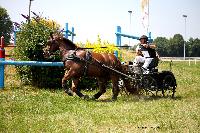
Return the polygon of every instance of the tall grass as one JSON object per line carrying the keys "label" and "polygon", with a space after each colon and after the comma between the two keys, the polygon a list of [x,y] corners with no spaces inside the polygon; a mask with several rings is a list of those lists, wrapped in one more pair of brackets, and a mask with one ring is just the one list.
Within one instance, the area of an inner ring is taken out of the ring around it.
{"label": "tall grass", "polygon": [[[99,100],[93,101],[86,101],[81,99],[76,96],[72,97],[67,96],[62,90],[41,90],[28,86],[21,86],[20,81],[14,74],[14,69],[8,65],[6,68],[6,85],[5,89],[0,91],[0,132],[67,132],[71,133],[78,132],[114,132],[118,133],[127,132],[140,132],[138,133],[146,132],[151,133],[158,132],[175,133],[173,132],[182,133],[196,133],[200,131],[200,70],[200,62],[196,65],[192,64],[189,67],[187,63],[181,62],[173,62],[172,70],[176,77],[178,86],[175,95],[175,99],[167,98],[159,98],[147,97],[139,98],[135,96],[119,95],[117,102],[110,102],[109,100],[112,94],[110,88]],[[160,65],[160,70],[164,70],[169,69],[169,63],[161,62]],[[83,92],[91,95],[96,92]]]}

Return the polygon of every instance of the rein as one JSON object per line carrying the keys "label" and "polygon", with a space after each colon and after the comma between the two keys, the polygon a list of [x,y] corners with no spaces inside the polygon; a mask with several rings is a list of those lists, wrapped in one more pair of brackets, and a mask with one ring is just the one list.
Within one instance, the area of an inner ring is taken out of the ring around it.
{"label": "rein", "polygon": [[[67,60],[71,60],[76,62],[81,61],[79,62],[83,62],[85,63],[84,68],[84,70],[83,75],[85,76],[87,75],[88,65],[88,64],[92,64],[92,63],[97,62],[97,64],[95,64],[94,65],[98,66],[96,65],[98,64],[99,65],[104,69],[109,70],[112,72],[114,72],[123,76],[130,79],[134,79],[131,77],[130,77],[127,75],[117,70],[102,63],[96,59],[92,57],[91,53],[90,52],[86,52],[86,54],[85,58],[81,58],[76,55],[76,51],[75,50],[74,54],[70,54],[66,60],[67,62]],[[87,55],[88,53],[90,57],[87,57]]]}
{"label": "rein", "polygon": [[[80,50],[91,49],[95,49],[93,48],[87,48],[77,47],[75,50]],[[132,47],[130,46],[114,46],[117,47],[123,47],[121,48],[128,47]],[[106,47],[102,46],[104,47],[98,47],[101,48],[109,48],[105,46]],[[74,50],[73,48],[71,49],[65,49],[68,50]]]}

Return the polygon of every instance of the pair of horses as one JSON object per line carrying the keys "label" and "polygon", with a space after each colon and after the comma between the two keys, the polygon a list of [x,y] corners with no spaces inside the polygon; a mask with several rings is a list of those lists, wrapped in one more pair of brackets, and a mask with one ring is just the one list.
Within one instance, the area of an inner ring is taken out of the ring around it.
{"label": "pair of horses", "polygon": [[[122,76],[102,66],[106,66],[121,72],[123,73],[123,71],[121,63],[113,54],[101,53],[97,53],[91,52],[89,55],[88,52],[84,49],[82,49],[77,46],[71,41],[59,35],[55,36],[51,33],[51,39],[46,43],[47,47],[45,53],[46,56],[49,56],[54,52],[58,50],[60,51],[60,55],[64,64],[65,70],[66,70],[63,78],[62,79],[62,86],[66,93],[71,96],[75,93],[80,97],[84,99],[88,99],[90,97],[89,96],[82,94],[79,87],[79,82],[82,76],[86,76],[98,78],[97,79],[99,87],[99,91],[94,95],[93,95],[92,99],[98,99],[102,94],[106,92],[106,88],[109,80],[110,81],[111,79],[112,85],[112,90],[113,94],[112,96],[112,100],[116,100],[119,93],[120,92],[118,84],[119,78],[121,78],[125,80],[127,90],[129,90],[129,92],[134,93],[134,90],[131,90],[128,80],[126,79]],[[72,86],[70,89],[66,84],[67,80],[70,80],[68,79],[72,79]]]}

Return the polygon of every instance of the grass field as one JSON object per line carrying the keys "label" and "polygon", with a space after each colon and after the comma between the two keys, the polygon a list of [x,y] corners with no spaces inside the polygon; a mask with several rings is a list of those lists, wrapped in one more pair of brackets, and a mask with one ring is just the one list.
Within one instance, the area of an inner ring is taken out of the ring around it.
{"label": "grass field", "polygon": [[[200,132],[200,61],[195,65],[191,63],[191,66],[188,66],[188,63],[180,62],[173,62],[173,68],[172,70],[176,77],[178,86],[175,95],[175,99],[167,98],[157,98],[147,97],[139,98],[135,96],[119,95],[117,102],[109,102],[111,95],[111,88],[98,100],[94,101],[86,101],[81,99],[76,96],[74,97],[70,97],[64,94],[63,90],[47,90],[43,89],[41,90],[28,86],[22,86],[19,79],[16,78],[14,70],[12,66],[6,66],[6,85],[5,89],[0,91],[0,132],[67,132],[71,133],[78,132],[91,132],[108,133],[106,132],[119,133],[129,132],[148,133],[162,132],[165,133],[196,133]],[[160,66],[160,70],[164,70],[168,69],[169,64],[161,61]],[[91,95],[96,92],[83,92]]]}

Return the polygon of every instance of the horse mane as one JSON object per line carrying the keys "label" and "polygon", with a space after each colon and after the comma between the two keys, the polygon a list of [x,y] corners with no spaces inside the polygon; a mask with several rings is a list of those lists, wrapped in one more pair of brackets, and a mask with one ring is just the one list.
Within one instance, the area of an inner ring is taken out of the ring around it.
{"label": "horse mane", "polygon": [[77,47],[72,41],[68,39],[63,37],[63,40],[65,44],[66,44],[73,49],[76,49]]}

